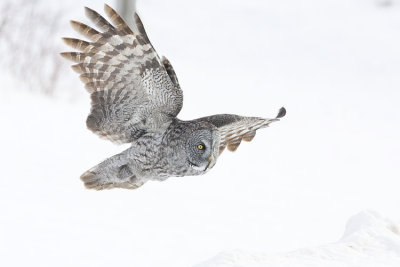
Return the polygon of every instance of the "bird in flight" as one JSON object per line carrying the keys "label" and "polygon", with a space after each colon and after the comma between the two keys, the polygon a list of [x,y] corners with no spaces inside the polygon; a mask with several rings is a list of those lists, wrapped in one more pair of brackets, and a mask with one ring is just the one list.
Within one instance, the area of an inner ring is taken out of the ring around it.
{"label": "bird in flight", "polygon": [[147,35],[139,16],[134,12],[135,29],[131,29],[115,10],[106,4],[104,10],[109,19],[109,22],[97,12],[86,7],[85,12],[96,28],[71,20],[72,27],[88,41],[72,38],[63,38],[66,44],[77,50],[76,52],[62,52],[61,56],[74,62],[72,69],[78,73],[91,97],[91,109],[86,121],[88,129],[101,137],[117,143],[131,143],[130,147],[124,151],[105,160],[82,174],[81,178],[86,188],[98,190],[116,188],[136,189],[149,180],[161,181],[168,178],[203,174],[212,168],[225,148],[234,152],[242,141],[252,141],[257,130],[263,128],[285,116],[286,110],[282,107],[275,118],[247,117],[229,114],[219,114],[187,121],[179,120],[177,116],[183,106],[183,93],[174,70],[167,58],[158,56]]}

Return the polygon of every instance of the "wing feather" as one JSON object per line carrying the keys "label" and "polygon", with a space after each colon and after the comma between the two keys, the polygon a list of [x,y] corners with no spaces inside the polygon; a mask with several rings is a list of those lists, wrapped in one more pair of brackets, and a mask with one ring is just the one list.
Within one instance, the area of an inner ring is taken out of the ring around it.
{"label": "wing feather", "polygon": [[104,10],[107,15],[115,26],[121,33],[128,34],[133,34],[132,30],[129,27],[116,11],[108,5],[106,3],[104,6]]}
{"label": "wing feather", "polygon": [[285,108],[282,107],[279,111],[277,116],[273,119],[254,117],[245,117],[236,115],[226,114],[222,114],[201,118],[199,120],[208,122],[212,124],[217,127],[220,135],[220,141],[219,154],[221,154],[227,147],[229,151],[236,151],[240,144],[242,140],[248,142],[252,140],[256,134],[256,130],[266,127],[271,123],[277,121],[281,118],[285,116],[286,112]]}
{"label": "wing feather", "polygon": [[76,63],[72,67],[78,74],[86,89],[91,95],[92,104],[91,111],[87,119],[87,127],[100,136],[116,142],[130,142],[144,132],[161,131],[166,128],[182,107],[183,95],[172,67],[168,61],[162,61],[150,43],[142,23],[138,15],[134,14],[137,32],[133,32],[116,11],[106,4],[104,10],[109,18],[110,22],[95,11],[89,8],[85,8],[86,15],[91,20],[98,30],[77,21],[71,21],[72,27],[90,41],[73,38],[63,38],[66,44],[79,51],[60,53],[63,57]]}
{"label": "wing feather", "polygon": [[86,16],[102,31],[105,32],[115,32],[115,28],[105,19],[98,13],[95,11],[87,7],[85,7],[85,12]]}
{"label": "wing feather", "polygon": [[137,28],[140,35],[144,38],[146,42],[150,43],[150,41],[148,37],[142,22],[140,18],[136,12],[135,11],[134,16],[135,24]]}
{"label": "wing feather", "polygon": [[73,20],[71,20],[70,23],[73,29],[84,36],[85,37],[92,41],[97,41],[101,36],[100,32],[83,23],[78,22]]}
{"label": "wing feather", "polygon": [[74,38],[62,38],[63,41],[68,45],[75,49],[83,52],[84,51],[90,46],[90,43],[83,40],[78,39]]}

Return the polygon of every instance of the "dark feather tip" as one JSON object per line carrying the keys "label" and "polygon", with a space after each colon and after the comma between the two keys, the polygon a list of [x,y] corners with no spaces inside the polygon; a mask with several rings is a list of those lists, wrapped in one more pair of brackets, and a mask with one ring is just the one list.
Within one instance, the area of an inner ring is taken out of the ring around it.
{"label": "dark feather tip", "polygon": [[280,108],[280,109],[277,116],[275,117],[278,119],[284,117],[286,114],[286,109],[284,107]]}

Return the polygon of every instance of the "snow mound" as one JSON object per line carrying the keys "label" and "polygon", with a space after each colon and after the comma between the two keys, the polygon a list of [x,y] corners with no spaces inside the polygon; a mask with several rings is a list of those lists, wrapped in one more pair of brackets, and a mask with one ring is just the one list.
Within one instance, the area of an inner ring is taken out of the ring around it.
{"label": "snow mound", "polygon": [[343,267],[364,266],[362,267],[400,266],[400,225],[380,216],[378,213],[370,211],[364,211],[348,219],[343,237],[337,242],[312,248],[307,248],[285,253],[272,254],[264,253],[255,253],[239,251],[224,252],[209,260],[196,266],[197,267],[212,267],[219,266],[228,267],[233,266],[237,267],[244,266],[248,267],[265,266],[289,266],[293,267],[314,266],[334,267],[339,266]]}

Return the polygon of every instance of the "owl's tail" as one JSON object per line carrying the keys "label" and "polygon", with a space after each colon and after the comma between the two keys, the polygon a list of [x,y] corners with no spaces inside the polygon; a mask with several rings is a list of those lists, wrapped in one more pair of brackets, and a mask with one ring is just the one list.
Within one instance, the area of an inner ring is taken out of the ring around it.
{"label": "owl's tail", "polygon": [[134,173],[134,169],[130,165],[127,157],[125,153],[121,153],[109,158],[82,174],[80,178],[83,181],[86,188],[91,189],[99,190],[116,188],[135,189],[139,187],[146,182],[139,180]]}

